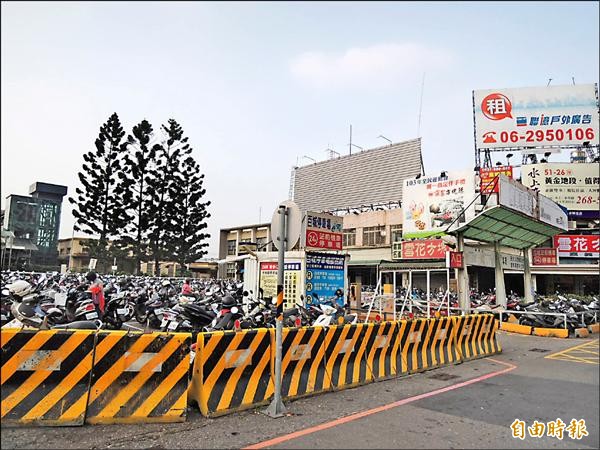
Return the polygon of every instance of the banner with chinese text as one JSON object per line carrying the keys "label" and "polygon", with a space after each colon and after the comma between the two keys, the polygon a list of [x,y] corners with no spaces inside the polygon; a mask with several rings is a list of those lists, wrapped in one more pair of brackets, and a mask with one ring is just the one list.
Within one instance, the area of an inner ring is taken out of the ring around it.
{"label": "banner with chinese text", "polygon": [[425,177],[405,180],[403,188],[403,212],[404,216],[403,231],[403,238],[425,238],[444,234],[451,223],[453,229],[471,219],[475,216],[474,205],[470,205],[463,214],[463,209],[475,198],[475,173],[471,170],[461,172],[450,172],[444,177]]}
{"label": "banner with chinese text", "polygon": [[[312,253],[306,253],[306,277],[305,281],[306,301],[307,304],[317,304],[335,297],[335,292],[340,288],[344,294],[345,285],[344,274],[345,256],[341,255]],[[343,307],[344,297],[338,299],[338,303]]]}
{"label": "banner with chinese text", "polygon": [[435,259],[444,260],[446,257],[446,252],[448,248],[442,239],[420,239],[422,240],[404,241],[401,244],[401,259]]}
{"label": "banner with chinese text", "polygon": [[532,265],[538,266],[541,265],[550,265],[554,266],[558,265],[557,249],[553,248],[532,248]]}
{"label": "banner with chinese text", "polygon": [[[301,261],[287,262],[284,265],[284,297],[285,307],[293,307],[296,303],[300,303],[300,295],[302,294],[301,277]],[[263,289],[263,296],[266,298],[275,298],[277,293],[277,276],[278,262],[260,262],[260,269],[259,287]]]}
{"label": "banner with chinese text", "polygon": [[473,104],[475,131],[475,145],[477,149],[520,149],[526,147],[570,147],[582,145],[586,142],[593,146],[599,143],[598,131],[599,127],[597,99],[597,87],[594,83],[573,85],[479,90],[473,91]]}
{"label": "banner with chinese text", "polygon": [[522,183],[526,186],[537,191],[568,209],[570,219],[585,218],[600,218],[599,208],[600,188],[600,163],[544,163],[522,166],[521,170],[522,176]]}
{"label": "banner with chinese text", "polygon": [[495,179],[498,175],[503,174],[511,178],[513,177],[513,166],[498,166],[490,168],[480,168],[480,190],[482,194],[498,193],[498,183]]}
{"label": "banner with chinese text", "polygon": [[303,233],[304,247],[311,248],[329,250],[342,250],[342,237],[343,217],[323,213],[307,212],[305,218],[305,232]]}
{"label": "banner with chinese text", "polygon": [[554,246],[557,250],[560,257],[572,257],[595,258],[600,258],[600,236],[596,235],[558,235],[554,237]]}

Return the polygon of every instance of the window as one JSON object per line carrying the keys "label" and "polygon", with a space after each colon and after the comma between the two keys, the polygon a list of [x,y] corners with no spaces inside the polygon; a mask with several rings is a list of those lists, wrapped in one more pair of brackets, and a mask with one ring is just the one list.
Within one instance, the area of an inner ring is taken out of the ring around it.
{"label": "window", "polygon": [[356,229],[346,229],[344,230],[343,231],[343,247],[348,247],[355,246],[356,244]]}
{"label": "window", "polygon": [[227,263],[227,278],[236,278],[236,263],[234,262],[232,263]]}
{"label": "window", "polygon": [[227,243],[227,255],[236,255],[236,240],[228,240]]}
{"label": "window", "polygon": [[268,247],[266,244],[267,244],[267,238],[265,237],[261,238],[257,238],[256,240],[257,244],[257,251],[267,251]]}
{"label": "window", "polygon": [[398,242],[402,241],[402,225],[391,225],[390,229],[391,235],[391,243]]}
{"label": "window", "polygon": [[363,228],[363,246],[374,246],[381,245],[385,244],[385,234],[384,236],[385,226],[377,226],[375,227],[367,227]]}

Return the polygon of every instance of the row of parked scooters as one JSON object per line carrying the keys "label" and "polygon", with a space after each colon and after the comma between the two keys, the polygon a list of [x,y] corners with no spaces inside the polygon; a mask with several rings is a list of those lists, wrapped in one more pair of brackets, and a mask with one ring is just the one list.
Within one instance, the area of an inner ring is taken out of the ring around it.
{"label": "row of parked scooters", "polygon": [[[27,326],[43,329],[55,328],[104,329],[116,330],[126,328],[148,330],[197,332],[206,331],[274,327],[276,323],[276,300],[243,290],[242,284],[231,280],[190,280],[191,293],[181,294],[183,280],[148,277],[105,277],[102,286],[104,297],[104,311],[93,300],[93,285],[97,286],[99,282],[81,274],[30,274],[2,272],[2,326]],[[343,293],[340,289],[334,298],[315,302],[311,305],[298,304],[283,311],[283,326],[327,326],[332,324],[357,323],[357,314],[347,314],[343,304]]]}

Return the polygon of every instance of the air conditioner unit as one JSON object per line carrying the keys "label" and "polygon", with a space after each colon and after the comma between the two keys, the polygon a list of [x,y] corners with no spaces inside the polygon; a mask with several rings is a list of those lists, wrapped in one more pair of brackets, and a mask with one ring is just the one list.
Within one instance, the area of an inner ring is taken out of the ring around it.
{"label": "air conditioner unit", "polygon": [[573,230],[577,228],[577,222],[575,221],[568,221],[568,228],[569,230]]}

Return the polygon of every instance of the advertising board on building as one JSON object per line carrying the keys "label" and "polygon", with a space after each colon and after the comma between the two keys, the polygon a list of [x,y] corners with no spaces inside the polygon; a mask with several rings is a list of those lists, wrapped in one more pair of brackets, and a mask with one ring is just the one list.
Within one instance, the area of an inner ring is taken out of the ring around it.
{"label": "advertising board on building", "polygon": [[[306,275],[305,280],[306,304],[317,304],[323,301],[333,299],[338,288],[344,291],[344,274],[345,256],[341,255],[318,253],[306,253]],[[344,298],[340,298],[338,302],[343,307]]]}
{"label": "advertising board on building", "polygon": [[572,219],[592,219],[600,217],[600,163],[542,163],[523,166],[521,170],[523,184],[528,187],[539,192],[552,200],[568,209],[568,216]]}
{"label": "advertising board on building", "polygon": [[494,166],[496,167],[484,168],[480,168],[480,192],[483,194],[498,193],[498,182],[496,182],[496,177],[501,174],[503,174],[510,178],[514,177],[513,176],[513,166]]}
{"label": "advertising board on building", "polygon": [[599,128],[597,98],[597,85],[593,84],[479,90],[473,91],[473,103],[475,134],[475,144],[477,149],[502,149],[532,147],[570,147],[579,146],[586,142],[592,145],[598,145],[599,139],[598,132]]}
{"label": "advertising board on building", "polygon": [[464,268],[464,253],[459,251],[449,251],[447,254],[447,267],[450,268],[456,269],[460,269]]}
{"label": "advertising board on building", "polygon": [[499,177],[499,196],[498,203],[501,205],[519,212],[531,217],[536,217],[537,198],[536,193],[519,183],[501,174]]}
{"label": "advertising board on building", "polygon": [[305,216],[303,239],[305,248],[309,248],[329,250],[342,250],[343,220],[342,216],[336,216],[331,214],[311,212],[307,212]]}
{"label": "advertising board on building", "polygon": [[600,258],[600,235],[561,235],[563,234],[554,236],[554,246],[557,250],[559,257]]}
{"label": "advertising board on building", "polygon": [[532,265],[538,266],[543,265],[550,265],[554,266],[558,265],[557,249],[553,248],[538,248],[532,248]]}
{"label": "advertising board on building", "polygon": [[445,259],[448,248],[445,244],[442,239],[418,239],[420,240],[405,241],[401,242],[401,252],[400,259],[437,259],[441,260]]}
{"label": "advertising board on building", "polygon": [[463,213],[464,208],[475,198],[475,175],[473,171],[464,171],[460,172],[448,172],[446,177],[426,177],[409,179],[404,181],[403,194],[404,201],[403,206],[404,221],[403,226],[403,238],[424,238],[444,234],[451,223],[453,229],[471,219],[475,216],[475,210],[473,205],[469,206]]}
{"label": "advertising board on building", "polygon": [[[291,261],[284,264],[284,301],[287,307],[300,303],[300,295],[302,294],[301,277],[301,261]],[[264,298],[275,298],[277,294],[277,276],[278,262],[260,262],[260,269],[259,286],[263,291]]]}

